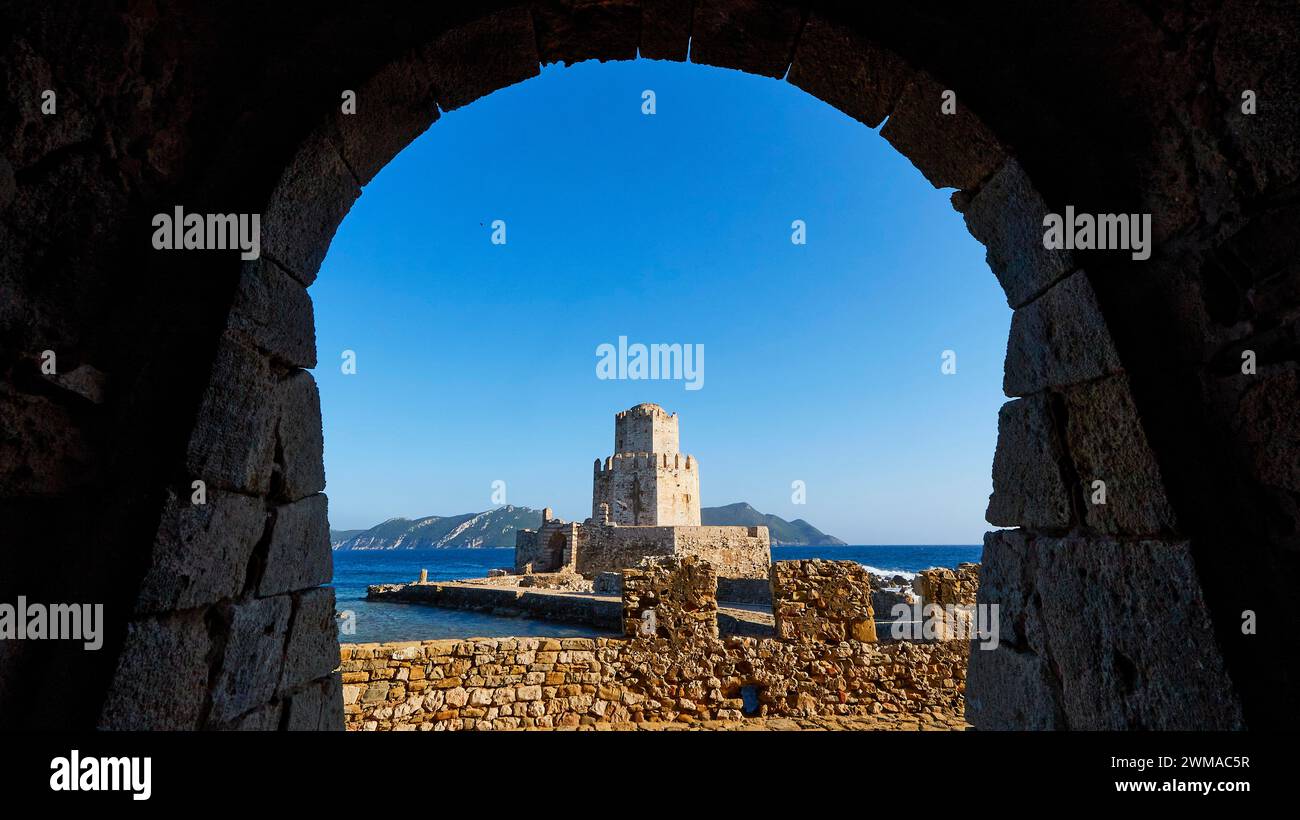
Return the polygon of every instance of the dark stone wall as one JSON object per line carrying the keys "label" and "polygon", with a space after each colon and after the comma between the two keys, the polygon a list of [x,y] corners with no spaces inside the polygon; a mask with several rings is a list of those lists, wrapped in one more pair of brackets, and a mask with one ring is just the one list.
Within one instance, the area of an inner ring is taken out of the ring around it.
{"label": "dark stone wall", "polygon": [[[1296,267],[1300,24],[1289,1],[1154,4],[1112,0],[1083,4],[771,3],[748,0],[414,4],[204,3],[127,1],[116,5],[0,2],[0,517],[0,599],[105,602],[109,639],[97,654],[51,642],[0,643],[0,725],[294,728],[341,724],[341,701],[328,673],[338,658],[324,583],[330,577],[318,402],[308,369],[316,364],[309,286],[336,227],[366,182],[439,114],[536,74],[540,62],[656,56],[735,68],[784,79],[876,127],[937,187],[958,189],[952,196],[1016,310],[1012,330],[989,521],[1021,530],[989,538],[984,562],[1015,584],[985,581],[979,600],[1001,603],[1018,642],[971,658],[971,719],[978,727],[1162,727],[1194,709],[1206,726],[1293,726],[1300,613],[1290,604],[1300,544],[1300,274]],[[1158,245],[1144,263],[1116,253],[1044,251],[1040,217],[1068,205],[1087,213],[1151,212]],[[263,214],[262,259],[241,263],[233,252],[153,252],[149,218],[180,203],[189,211]],[[1167,670],[1194,645],[1203,673],[1182,678]],[[1102,629],[1061,619],[1065,600],[1105,621]],[[358,116],[339,115],[341,89],[358,91]],[[954,89],[959,113],[940,115],[936,94]],[[1108,505],[1089,503],[1092,479],[1107,480]],[[192,481],[207,482],[208,504],[189,504]],[[42,351],[57,352],[58,375],[40,373]],[[41,91],[57,91],[57,114],[41,114]],[[1245,609],[1258,614],[1259,635],[1241,634]],[[1240,113],[1242,90],[1256,92],[1257,114]],[[1255,351],[1259,371],[1241,373],[1242,351]]]}

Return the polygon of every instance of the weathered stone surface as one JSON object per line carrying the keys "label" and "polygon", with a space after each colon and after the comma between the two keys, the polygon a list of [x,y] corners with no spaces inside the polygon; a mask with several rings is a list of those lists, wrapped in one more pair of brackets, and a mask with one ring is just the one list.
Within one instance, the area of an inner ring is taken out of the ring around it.
{"label": "weathered stone surface", "polygon": [[325,476],[323,462],[323,438],[319,392],[311,373],[299,370],[291,374],[277,385],[278,422],[276,427],[278,462],[272,492],[278,500],[297,501],[319,492],[325,488]]}
{"label": "weathered stone surface", "polygon": [[288,627],[291,604],[288,595],[246,601],[227,607],[228,633],[219,672],[211,693],[212,701],[209,722],[219,725],[228,723],[245,713],[270,701],[279,681],[284,654],[284,636]]}
{"label": "weathered stone surface", "polygon": [[712,564],[692,556],[647,557],[636,568],[624,570],[622,591],[624,635],[663,638],[674,644],[718,638],[716,589],[717,577]]}
{"label": "weathered stone surface", "polygon": [[353,173],[359,185],[364,186],[395,156],[439,118],[435,92],[436,74],[427,54],[419,51],[403,56],[382,68],[371,78],[353,90],[356,94],[356,113],[343,114],[341,93],[330,134],[343,160]]}
{"label": "weathered stone surface", "polygon": [[605,60],[631,60],[637,56],[642,11],[638,0],[536,0],[532,7],[540,61],[545,64],[561,62],[567,65],[591,59]]}
{"label": "weathered stone surface", "polygon": [[427,51],[429,62],[434,67],[437,101],[443,111],[454,110],[498,89],[538,75],[540,70],[533,20],[528,8],[520,6],[484,17],[457,28],[437,38]]}
{"label": "weathered stone surface", "polygon": [[360,194],[359,183],[340,156],[334,142],[321,132],[309,136],[285,170],[270,196],[261,219],[261,253],[282,264],[290,274],[304,285],[310,285],[314,281],[338,226]]}
{"label": "weathered stone surface", "polygon": [[127,637],[100,716],[99,728],[109,730],[191,730],[199,728],[207,688],[209,640],[201,612],[189,612],[132,621],[127,628]]}
{"label": "weathered stone surface", "polygon": [[1066,728],[1175,730],[1241,728],[1241,715],[1211,627],[1208,611],[1187,543],[1166,541],[1036,537],[1013,530],[986,535],[980,603],[1000,605],[1001,640],[1009,647],[1049,659],[1053,671],[1040,681],[1032,658],[972,651],[972,666],[981,669],[971,679],[971,700],[981,702],[980,728],[1022,728],[1014,719],[1019,700],[1008,701],[995,687],[1018,678],[1038,687],[1037,702],[1057,690]]}
{"label": "weathered stone surface", "polygon": [[773,562],[770,578],[776,633],[779,638],[786,640],[833,643],[854,640],[870,643],[876,641],[870,575],[864,566],[855,562],[813,559]]}
{"label": "weathered stone surface", "polygon": [[915,721],[926,715],[941,715],[960,723],[968,648],[964,641],[867,643],[851,640],[834,644],[757,638],[701,639],[678,645],[664,639],[618,638],[584,639],[523,638],[341,645],[342,709],[348,730],[550,729],[558,727],[645,728],[757,717],[788,717],[893,715]]}
{"label": "weathered stone surface", "polygon": [[282,717],[283,705],[278,702],[274,702],[249,712],[230,725],[230,729],[236,731],[275,731],[279,729]]}
{"label": "weathered stone surface", "polygon": [[274,508],[271,538],[265,567],[257,589],[259,597],[305,589],[329,583],[332,576],[332,552],[329,545],[326,495],[318,494],[301,500]]}
{"label": "weathered stone surface", "polygon": [[691,33],[690,61],[696,63],[734,69],[776,78],[785,77],[790,64],[796,39],[802,24],[802,15],[799,9],[769,0],[696,0]]}
{"label": "weathered stone surface", "polygon": [[1064,453],[1052,420],[1047,397],[1039,395],[1005,403],[999,412],[998,437],[992,468],[993,488],[985,519],[995,526],[1027,526],[1061,530],[1072,523],[1070,493],[1063,480],[1060,463]]}
{"label": "weathered stone surface", "polygon": [[1261,482],[1300,495],[1300,369],[1293,367],[1253,376],[1240,376],[1237,380],[1247,382],[1239,400],[1236,422],[1239,440],[1246,444],[1256,474]]}
{"label": "weathered stone surface", "polygon": [[72,409],[46,396],[26,394],[0,386],[0,495],[7,497],[24,497],[57,495],[87,484],[94,476],[94,450],[86,428],[77,422],[78,414]]}
{"label": "weathered stone surface", "polygon": [[869,126],[875,128],[888,116],[914,72],[902,58],[852,30],[825,20],[814,14],[810,16],[799,37],[796,53],[787,78],[789,82]]}
{"label": "weathered stone surface", "polygon": [[1009,158],[1002,166],[961,209],[967,226],[973,236],[986,246],[986,261],[1005,291],[1009,305],[1016,308],[1029,302],[1075,267],[1070,251],[1046,249],[1043,244],[1044,217],[1051,211],[1017,161]]}
{"label": "weathered stone surface", "polygon": [[338,632],[335,617],[335,594],[332,588],[322,587],[296,595],[284,657],[284,663],[279,686],[280,693],[287,693],[310,681],[328,676],[338,664]]}
{"label": "weathered stone surface", "polygon": [[983,650],[977,641],[971,647],[968,673],[966,717],[979,730],[1039,731],[1065,729],[1066,725],[1059,702],[1060,693],[1046,663],[1038,655],[1004,646]]}
{"label": "weathered stone surface", "polygon": [[214,489],[207,494],[205,505],[191,504],[191,495],[169,492],[153,547],[151,564],[142,583],[136,606],[139,612],[157,612],[173,609],[189,609],[236,596],[242,591],[249,559],[265,531],[268,518],[264,502],[258,498]]}
{"label": "weathered stone surface", "polygon": [[[315,682],[292,695],[287,704],[288,715],[285,728],[289,731],[311,731],[342,730],[344,725],[342,686],[337,675],[330,676]],[[338,659],[333,657],[332,662]]]}
{"label": "weathered stone surface", "polygon": [[[1172,531],[1175,524],[1174,512],[1165,492],[1164,482],[1140,420],[1125,376],[1116,376],[1069,388],[1064,392],[1067,417],[1066,441],[1083,493],[1086,524],[1098,531],[1115,534],[1153,534]],[[1093,503],[1094,481],[1105,481],[1105,504]]]}
{"label": "weathered stone surface", "polygon": [[1024,396],[1044,389],[1076,383],[1119,372],[1121,364],[1092,288],[1084,271],[1077,271],[1050,288],[1040,297],[1016,310],[1012,319],[1004,376],[1004,392],[1010,396]]}
{"label": "weathered stone surface", "polygon": [[243,263],[234,305],[229,315],[228,329],[249,344],[281,363],[296,367],[312,368],[317,362],[312,301],[305,288],[269,257]]}
{"label": "weathered stone surface", "polygon": [[[1266,191],[1279,189],[1300,179],[1300,141],[1295,139],[1295,123],[1300,121],[1300,34],[1295,23],[1296,16],[1294,4],[1281,0],[1262,1],[1230,0],[1218,12],[1218,34],[1214,39],[1213,72],[1221,99],[1223,124],[1227,128],[1248,166],[1258,189]],[[1256,114],[1242,113],[1242,93],[1247,90],[1254,91],[1256,99]]]}
{"label": "weathered stone surface", "polygon": [[264,355],[246,346],[228,334],[222,338],[188,446],[187,469],[192,477],[206,481],[209,488],[223,488],[251,494],[263,494],[269,491],[274,445],[275,406],[272,373]]}
{"label": "weathered stone surface", "polygon": [[996,137],[958,98],[954,114],[942,114],[943,92],[949,88],[925,73],[917,73],[912,78],[880,132],[891,144],[908,158],[936,188],[956,187],[965,190],[975,190],[1005,162],[1006,157]]}
{"label": "weathered stone surface", "polygon": [[1125,542],[1075,539],[1037,539],[1036,544],[1036,588],[1041,591],[1044,634],[1048,636],[1050,655],[1060,671],[1061,702],[1071,729],[1242,729],[1240,711],[1214,638],[1208,611],[1187,543],[1153,541]]}
{"label": "weathered stone surface", "polygon": [[925,603],[941,606],[953,605],[958,606],[967,606],[975,604],[980,581],[979,564],[964,561],[955,569],[944,567],[935,567],[917,573],[914,587]]}
{"label": "weathered stone surface", "polygon": [[1024,530],[1015,529],[989,532],[984,535],[979,588],[977,596],[977,604],[998,607],[999,643],[1020,651],[1029,651],[1031,647],[1042,647],[1046,643],[1041,634],[1042,620],[1039,615],[1040,597],[1035,597],[1033,566],[1028,559],[1029,542],[1033,535]]}
{"label": "weathered stone surface", "polygon": [[686,61],[690,37],[693,0],[642,0],[641,32],[639,50],[640,56],[647,59],[681,61]]}

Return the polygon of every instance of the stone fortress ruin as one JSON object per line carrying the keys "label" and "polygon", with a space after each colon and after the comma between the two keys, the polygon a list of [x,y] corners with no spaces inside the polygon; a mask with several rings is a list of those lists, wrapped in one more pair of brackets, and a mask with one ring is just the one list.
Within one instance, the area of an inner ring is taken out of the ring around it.
{"label": "stone fortress ruin", "polygon": [[771,564],[769,531],[765,526],[701,526],[699,462],[679,450],[679,419],[655,403],[642,403],[615,415],[615,452],[593,466],[592,517],[581,523],[562,521],[546,507],[540,529],[516,532],[515,574],[555,573],[576,574],[588,578],[637,566],[644,557],[693,556],[709,561],[722,579],[766,579]]}

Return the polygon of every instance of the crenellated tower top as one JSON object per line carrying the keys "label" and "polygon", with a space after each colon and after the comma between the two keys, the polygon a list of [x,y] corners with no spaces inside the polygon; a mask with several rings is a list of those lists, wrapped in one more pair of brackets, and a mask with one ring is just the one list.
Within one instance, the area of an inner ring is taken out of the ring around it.
{"label": "crenellated tower top", "polygon": [[679,432],[677,415],[669,413],[660,406],[653,403],[641,403],[627,410],[617,413],[615,419],[615,454],[640,452],[658,454],[673,454],[679,452]]}

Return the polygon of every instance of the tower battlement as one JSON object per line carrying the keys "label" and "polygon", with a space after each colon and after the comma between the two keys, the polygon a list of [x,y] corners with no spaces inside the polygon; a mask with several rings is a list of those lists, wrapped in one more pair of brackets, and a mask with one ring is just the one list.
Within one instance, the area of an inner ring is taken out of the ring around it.
{"label": "tower battlement", "polygon": [[698,464],[694,458],[679,451],[678,417],[655,403],[643,403],[615,414],[615,452],[603,460],[597,459],[593,466],[593,520],[602,520],[601,505],[608,505],[610,521],[620,525],[647,526],[696,526],[700,524]]}
{"label": "tower battlement", "polygon": [[594,460],[593,472],[597,474],[608,471],[656,468],[690,471],[695,470],[696,462],[692,455],[677,453],[632,453],[619,453],[606,457],[603,462],[598,458]]}
{"label": "tower battlement", "polygon": [[669,413],[657,404],[643,403],[615,415],[615,453],[676,453],[679,448],[678,415]]}

